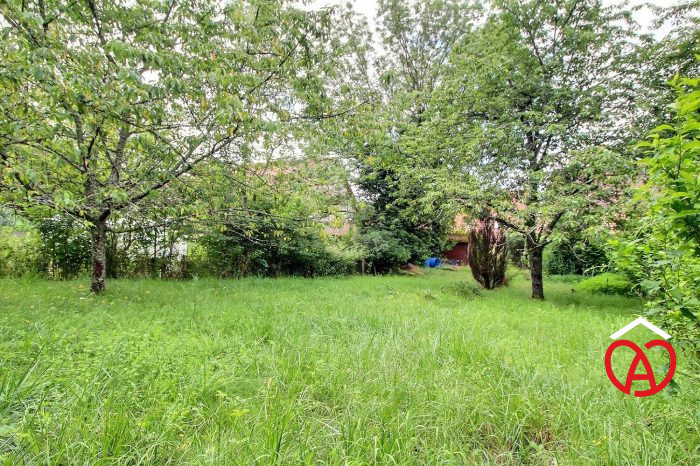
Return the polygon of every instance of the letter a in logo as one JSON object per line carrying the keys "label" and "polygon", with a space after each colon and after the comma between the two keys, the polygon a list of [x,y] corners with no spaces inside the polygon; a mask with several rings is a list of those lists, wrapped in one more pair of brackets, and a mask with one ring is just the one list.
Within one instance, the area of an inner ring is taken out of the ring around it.
{"label": "letter a in logo", "polygon": [[[633,381],[648,381],[650,389],[646,390],[636,390],[633,396],[644,397],[656,394],[668,385],[675,373],[676,367],[676,354],[672,346],[664,340],[657,339],[648,342],[644,345],[647,350],[658,345],[665,348],[669,355],[670,361],[669,372],[658,385],[651,365],[644,351],[634,343],[628,340],[619,340],[612,343],[606,351],[605,362],[606,373],[614,386],[624,393],[630,395]],[[619,381],[612,370],[612,356],[615,350],[622,346],[628,347],[635,352],[635,356],[631,364],[624,385]],[[670,336],[657,327],[640,317],[610,337],[614,339],[618,338],[636,325],[642,324],[664,338],[669,338]],[[640,361],[645,369],[645,373],[636,374]]]}

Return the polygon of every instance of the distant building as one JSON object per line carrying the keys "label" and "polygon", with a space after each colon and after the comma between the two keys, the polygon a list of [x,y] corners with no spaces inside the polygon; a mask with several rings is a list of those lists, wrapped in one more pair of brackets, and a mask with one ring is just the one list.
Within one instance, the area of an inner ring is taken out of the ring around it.
{"label": "distant building", "polygon": [[450,263],[457,265],[466,265],[468,260],[469,242],[469,227],[466,216],[462,214],[456,214],[452,230],[448,237],[449,241],[454,242],[454,246],[449,250],[443,253],[444,258]]}

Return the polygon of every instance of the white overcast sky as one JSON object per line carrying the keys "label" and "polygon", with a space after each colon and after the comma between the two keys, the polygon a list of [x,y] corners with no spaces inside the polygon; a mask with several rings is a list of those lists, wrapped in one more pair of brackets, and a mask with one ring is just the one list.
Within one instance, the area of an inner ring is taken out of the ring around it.
{"label": "white overcast sky", "polygon": [[[313,0],[310,5],[311,8],[315,8],[335,4],[351,3],[356,11],[365,15],[369,19],[370,27],[374,26],[373,20],[376,16],[377,8],[377,0]],[[648,32],[651,21],[653,16],[648,8],[643,8],[635,12],[635,20],[642,28],[644,32]],[[682,3],[682,0],[631,0],[628,2],[630,7],[646,3],[652,3],[661,6],[669,6]],[[625,3],[621,0],[604,0],[604,4],[608,5]],[[667,31],[661,31],[662,34]]]}

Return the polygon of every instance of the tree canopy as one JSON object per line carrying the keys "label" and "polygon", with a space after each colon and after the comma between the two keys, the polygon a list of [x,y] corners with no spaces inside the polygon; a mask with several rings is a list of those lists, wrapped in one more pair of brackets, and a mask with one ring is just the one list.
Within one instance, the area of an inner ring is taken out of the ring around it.
{"label": "tree canopy", "polygon": [[333,55],[343,50],[338,44],[327,44],[333,11],[306,12],[283,0],[220,3],[206,0],[195,2],[11,2],[2,4],[2,62],[0,69],[0,164],[4,197],[23,208],[42,207],[89,222],[93,238],[93,291],[103,290],[105,277],[104,248],[106,220],[114,213],[139,203],[188,174],[203,161],[215,159],[237,164],[249,159],[252,149],[262,144],[296,113],[308,118],[327,110],[326,77],[332,74]]}
{"label": "tree canopy", "polygon": [[[545,250],[591,251],[595,261],[556,259],[582,273],[588,263],[627,274],[653,310],[695,318],[697,281],[696,110],[699,1],[692,0],[667,8],[650,6],[654,26],[665,27],[667,35],[644,33],[635,21],[637,7],[594,0],[378,0],[375,31],[350,5],[318,8],[314,2],[286,0],[176,1],[3,1],[0,12],[0,223],[20,217],[35,233],[11,255],[13,261],[23,254],[42,267],[57,276],[78,276],[90,261],[93,292],[104,291],[106,276],[124,270],[132,244],[155,272],[158,253],[184,243],[217,276],[237,276],[243,273],[319,275],[359,270],[386,273],[446,252],[456,216],[465,217],[474,244],[496,244],[473,251],[498,280],[482,280],[494,286],[505,282],[506,246],[521,243],[530,271],[533,298],[544,299]],[[603,239],[592,245],[593,233]]]}
{"label": "tree canopy", "polygon": [[415,150],[421,153],[428,174],[442,173],[436,194],[479,216],[491,216],[504,226],[524,236],[530,263],[534,298],[543,298],[542,277],[542,251],[562,226],[571,221],[580,229],[593,214],[599,214],[612,206],[629,182],[629,157],[615,149],[624,138],[625,109],[636,99],[630,81],[635,36],[629,12],[613,7],[604,7],[600,1],[561,1],[551,2],[498,1],[483,27],[465,37],[451,55],[449,72],[431,100],[429,130],[416,130]]}

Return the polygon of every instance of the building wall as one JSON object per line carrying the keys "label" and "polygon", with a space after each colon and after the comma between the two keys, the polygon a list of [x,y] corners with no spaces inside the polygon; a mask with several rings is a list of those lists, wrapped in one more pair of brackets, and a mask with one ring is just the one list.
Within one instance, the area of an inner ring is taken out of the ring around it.
{"label": "building wall", "polygon": [[459,261],[460,265],[467,265],[468,243],[464,242],[457,242],[451,250],[445,252],[444,257],[448,260]]}

